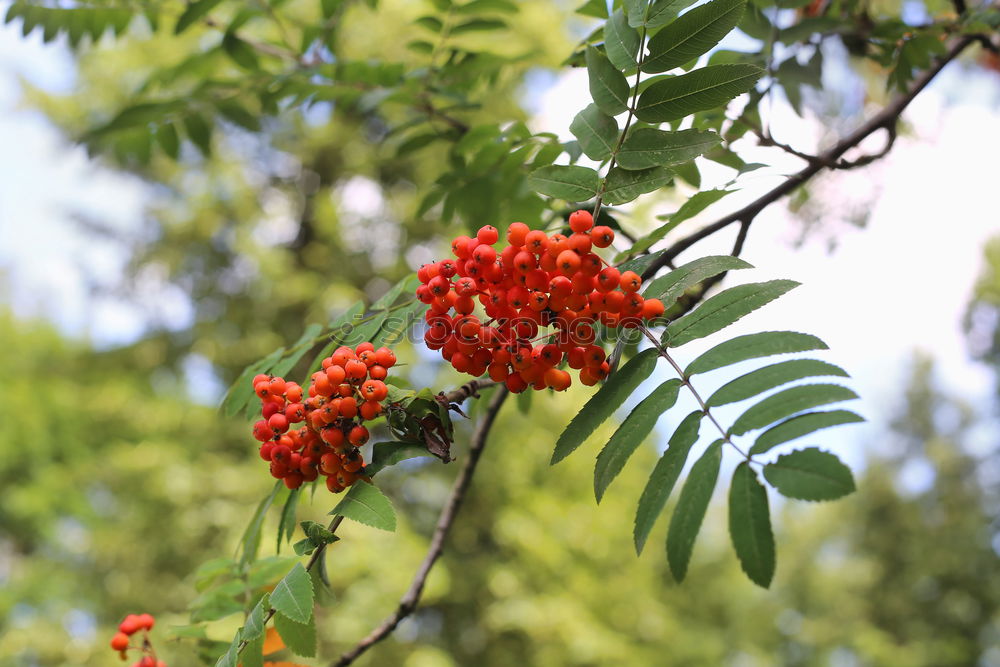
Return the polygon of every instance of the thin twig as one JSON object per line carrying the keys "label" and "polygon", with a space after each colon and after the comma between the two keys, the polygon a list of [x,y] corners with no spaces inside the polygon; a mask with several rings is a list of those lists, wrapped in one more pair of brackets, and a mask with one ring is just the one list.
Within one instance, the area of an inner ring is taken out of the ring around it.
{"label": "thin twig", "polygon": [[639,87],[642,67],[644,60],[644,56],[646,32],[647,27],[643,26],[640,38],[635,83],[631,102],[625,124],[611,153],[608,170],[597,194],[593,214],[594,220],[598,220],[607,186],[607,175],[615,168],[617,156],[624,142],[631,124],[635,116],[635,111],[639,94]]}
{"label": "thin twig", "polygon": [[655,336],[644,326],[639,326],[640,329],[653,344],[660,356],[668,361],[674,369],[682,383],[691,393],[698,403],[703,414],[713,423],[720,433],[723,440],[743,456],[747,461],[751,461],[750,456],[731,440],[730,435],[721,426],[691,382],[689,378]]}
{"label": "thin twig", "polygon": [[505,387],[501,387],[491,399],[473,435],[467,457],[455,481],[450,494],[440,514],[429,548],[406,593],[401,599],[395,612],[387,618],[366,637],[331,665],[335,667],[343,667],[350,664],[371,647],[391,634],[402,620],[411,614],[417,607],[429,573],[442,553],[445,540],[462,504],[478,462],[487,442],[491,428],[509,392]]}
{"label": "thin twig", "polygon": [[915,80],[913,86],[905,93],[899,96],[873,117],[819,156],[799,172],[791,175],[782,183],[743,208],[720,219],[677,241],[658,257],[644,273],[644,277],[653,275],[689,247],[734,223],[741,222],[749,225],[762,210],[795,190],[825,168],[833,168],[845,153],[858,145],[867,137],[881,129],[889,130],[891,138],[900,115],[913,100],[937,75],[950,62],[971,44],[979,40],[977,35],[966,35],[957,39],[945,55]]}

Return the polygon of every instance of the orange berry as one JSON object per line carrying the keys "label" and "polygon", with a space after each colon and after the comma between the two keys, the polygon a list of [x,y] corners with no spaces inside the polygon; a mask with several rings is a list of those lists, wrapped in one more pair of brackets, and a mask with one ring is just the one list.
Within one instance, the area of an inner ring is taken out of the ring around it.
{"label": "orange berry", "polygon": [[607,248],[611,245],[615,237],[614,231],[609,227],[601,225],[593,228],[590,233],[592,242],[595,247],[602,248]]}
{"label": "orange berry", "polygon": [[392,350],[386,347],[382,347],[375,351],[377,364],[387,369],[392,367],[397,361],[396,357]]}
{"label": "orange berry", "polygon": [[348,378],[353,379],[360,379],[367,376],[367,367],[365,363],[356,359],[351,359],[346,362],[344,369]]}
{"label": "orange berry", "polygon": [[120,632],[113,636],[110,643],[111,648],[117,651],[123,651],[128,648],[130,641],[128,634]]}
{"label": "orange berry", "polygon": [[362,446],[367,442],[370,436],[368,429],[361,425],[356,425],[351,430],[348,436],[348,440],[355,446]]}
{"label": "orange berry", "polygon": [[332,365],[326,369],[325,374],[327,378],[332,385],[339,385],[346,379],[346,372],[342,366]]}
{"label": "orange berry", "polygon": [[643,304],[642,311],[642,319],[653,319],[663,316],[665,309],[664,304],[658,299],[652,298],[654,299],[646,299]]}
{"label": "orange berry", "polygon": [[639,275],[632,271],[626,271],[621,274],[620,282],[620,286],[623,291],[629,293],[638,291],[642,284],[642,280]]}
{"label": "orange berry", "polygon": [[507,237],[509,243],[513,246],[524,246],[526,236],[531,230],[527,225],[521,222],[513,222],[508,228]]}
{"label": "orange berry", "polygon": [[569,217],[569,227],[575,232],[581,233],[590,230],[593,225],[593,218],[591,212],[584,210],[579,210],[572,213]]}
{"label": "orange berry", "polygon": [[359,413],[364,420],[369,420],[373,419],[379,415],[382,409],[381,403],[376,400],[367,400],[362,403],[359,409]]}

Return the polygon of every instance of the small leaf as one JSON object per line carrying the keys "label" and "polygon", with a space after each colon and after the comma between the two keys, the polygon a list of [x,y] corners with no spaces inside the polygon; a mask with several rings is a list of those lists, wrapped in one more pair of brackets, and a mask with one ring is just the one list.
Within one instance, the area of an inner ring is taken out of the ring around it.
{"label": "small leaf", "polygon": [[251,383],[255,375],[268,372],[286,351],[283,347],[274,351],[265,358],[246,367],[229,389],[220,406],[220,409],[226,417],[232,417],[241,412],[256,397]]}
{"label": "small leaf", "polygon": [[620,272],[632,271],[640,275],[644,274],[649,267],[660,257],[664,254],[665,250],[658,251],[639,256],[616,265]]}
{"label": "small leaf", "polygon": [[641,38],[635,28],[630,27],[622,9],[617,9],[605,23],[605,47],[608,58],[613,65],[621,71],[626,71],[636,68],[636,56],[638,52]]}
{"label": "small leaf", "polygon": [[634,524],[634,542],[637,555],[641,553],[650,531],[666,503],[686,462],[690,449],[697,440],[701,421],[705,414],[699,410],[690,414],[680,423],[670,439],[666,450],[654,468],[640,498]]}
{"label": "small leaf", "polygon": [[281,613],[277,613],[274,617],[275,628],[287,647],[299,656],[308,657],[314,657],[316,653],[316,638],[315,617],[310,618],[306,623],[300,623],[287,617]]}
{"label": "small leaf", "polygon": [[415,20],[415,23],[420,26],[433,32],[437,33],[441,31],[443,27],[442,21],[437,17],[427,15],[429,16],[423,16]]}
{"label": "small leaf", "polygon": [[665,167],[657,167],[636,171],[631,171],[615,167],[609,171],[606,177],[604,200],[607,204],[617,205],[629,202],[643,194],[655,191],[671,182],[673,173]]}
{"label": "small leaf", "polygon": [[269,495],[260,502],[252,518],[241,539],[241,556],[240,561],[241,565],[252,563],[256,557],[260,539],[260,529],[267,511],[281,490],[284,486],[281,480],[277,480]]}
{"label": "small leaf", "polygon": [[505,29],[509,26],[505,21],[498,19],[473,19],[451,28],[450,35],[459,35],[470,32],[489,31],[501,29]]}
{"label": "small leaf", "polygon": [[591,104],[577,114],[571,123],[570,130],[577,139],[584,153],[591,159],[597,161],[602,161],[610,156],[616,144],[619,133],[619,129],[615,119],[605,114],[595,104]]}
{"label": "small leaf", "polygon": [[659,166],[668,166],[686,162],[717,146],[722,139],[715,133],[689,129],[676,132],[669,132],[651,128],[636,128],[628,135],[616,157],[617,164],[624,169],[643,169]]}
{"label": "small leaf", "polygon": [[595,104],[605,113],[612,116],[624,112],[628,107],[629,86],[625,77],[608,59],[602,52],[589,45],[586,50],[586,62],[587,66],[590,92]]}
{"label": "small leaf", "polygon": [[262,633],[261,635],[248,640],[238,655],[239,662],[237,667],[264,667],[263,654],[264,637]]}
{"label": "small leaf", "polygon": [[807,377],[826,376],[826,375],[848,377],[847,373],[839,367],[822,361],[809,359],[796,359],[763,367],[737,378],[722,386],[707,399],[706,406],[714,407],[741,401],[792,381]]}
{"label": "small leaf", "polygon": [[814,384],[793,387],[769,396],[745,411],[734,423],[729,432],[738,436],[748,431],[761,428],[801,411],[822,405],[858,398],[857,394],[851,390],[840,385],[828,384]]}
{"label": "small leaf", "polygon": [[677,14],[681,10],[691,4],[693,0],[626,0],[625,5],[629,19],[629,24],[633,27],[638,28],[644,25],[649,29],[660,27],[670,22]]}
{"label": "small leaf", "polygon": [[389,499],[380,492],[374,485],[362,482],[355,483],[337,506],[329,513],[333,515],[340,515],[372,527],[391,532],[396,529],[396,516]]}
{"label": "small leaf", "polygon": [[216,6],[220,4],[221,0],[196,0],[189,4],[179,18],[175,27],[175,34],[181,33],[206,15]]}
{"label": "small leaf", "polygon": [[519,11],[516,3],[511,0],[470,0],[472,1],[454,8],[454,13],[459,14],[471,14],[483,12],[517,13]]}
{"label": "small leaf", "polygon": [[236,667],[238,659],[238,648],[240,641],[239,633],[237,633],[226,651],[217,661],[215,667]]}
{"label": "small leaf", "polygon": [[604,19],[608,17],[608,10],[606,0],[587,0],[587,2],[575,10],[575,12],[582,15],[600,19]]}
{"label": "small leaf", "polygon": [[175,160],[179,157],[180,141],[176,128],[170,121],[162,124],[157,128],[156,135],[157,142],[166,155]]}
{"label": "small leaf", "polygon": [[241,634],[242,639],[251,639],[264,634],[266,622],[265,617],[270,607],[269,595],[265,593],[257,603],[245,621]]}
{"label": "small leaf", "polygon": [[[658,217],[662,219],[668,219],[673,227],[697,215],[713,204],[717,202],[729,194],[738,191],[738,189],[715,189],[698,192],[691,197],[674,213]],[[684,164],[694,164],[692,161]]]}
{"label": "small leaf", "polygon": [[765,70],[752,65],[735,64],[731,65],[713,65],[698,69],[686,74],[657,81],[651,85],[640,95],[636,109],[636,116],[643,121],[653,123],[674,121],[696,112],[723,106],[735,97],[752,89]]}
{"label": "small leaf", "polygon": [[782,354],[814,350],[824,350],[829,348],[823,341],[813,335],[786,331],[742,335],[722,343],[710,349],[691,362],[685,370],[685,375],[689,376],[710,371],[746,360]]}
{"label": "small leaf", "polygon": [[237,65],[247,70],[254,71],[258,70],[260,66],[255,50],[249,44],[238,37],[232,32],[227,32],[224,36],[222,42],[222,48]]}
{"label": "small leaf", "polygon": [[600,177],[594,169],[577,166],[551,165],[533,171],[528,177],[528,186],[538,193],[572,202],[584,201],[596,196],[600,186]]}
{"label": "small leaf", "polygon": [[701,526],[717,480],[722,458],[721,448],[723,440],[714,441],[694,464],[682,489],[669,526],[666,547],[670,570],[675,580],[680,583],[685,577],[695,542]]}
{"label": "small leaf", "polygon": [[211,145],[212,127],[204,117],[199,114],[193,113],[184,117],[183,122],[188,138],[198,147],[202,154],[208,156],[211,152]]}
{"label": "small leaf", "polygon": [[863,418],[852,412],[845,410],[834,410],[832,411],[806,413],[787,420],[765,431],[759,436],[750,450],[751,455],[761,454],[779,445],[819,430],[843,424],[864,422]]}
{"label": "small leaf", "polygon": [[704,301],[698,308],[670,324],[664,335],[664,343],[671,347],[678,347],[721,330],[748,314],[770,302],[799,285],[799,283],[789,280],[775,280],[766,282],[741,285],[725,290]]}
{"label": "small leaf", "polygon": [[297,508],[301,487],[291,490],[283,508],[279,523],[277,534],[277,553],[280,553],[282,542],[282,537],[286,537],[286,541],[290,541],[295,529]]}
{"label": "small leaf", "polygon": [[851,470],[834,455],[816,448],[806,448],[781,456],[773,463],[766,465],[763,472],[767,481],[786,497],[812,501],[834,500],[855,491],[855,486]]}
{"label": "small leaf", "polygon": [[308,573],[301,563],[296,563],[288,574],[278,582],[270,596],[270,604],[278,612],[299,623],[308,623],[313,615],[313,589],[311,580]]}
{"label": "small leaf", "polygon": [[734,472],[729,495],[729,529],[731,540],[743,570],[752,581],[763,588],[768,588],[772,580],[775,568],[775,548],[769,513],[767,491],[745,460],[738,465]]}
{"label": "small leaf", "polygon": [[597,457],[594,475],[594,489],[597,502],[600,502],[608,486],[617,476],[641,442],[649,435],[660,416],[672,407],[676,402],[681,384],[680,380],[672,379],[664,382],[655,389],[633,409],[615,432]]}
{"label": "small leaf", "polygon": [[648,44],[649,54],[644,61],[641,71],[649,73],[664,72],[680,66],[698,57],[712,49],[718,42],[736,26],[745,9],[746,0],[714,0],[693,9],[668,25],[651,39]]}
{"label": "small leaf", "polygon": [[379,472],[383,469],[405,460],[420,457],[427,457],[432,456],[424,443],[415,441],[409,442],[404,441],[400,442],[382,442],[374,444],[371,462],[365,466],[365,474],[372,476]]}
{"label": "small leaf", "polygon": [[681,266],[666,274],[655,279],[648,284],[644,292],[645,298],[660,298],[668,309],[689,289],[706,279],[727,271],[754,267],[740,258],[727,255],[703,257]]}
{"label": "small leaf", "polygon": [[655,349],[648,349],[639,353],[617,371],[611,374],[608,379],[573,418],[558,439],[550,464],[556,464],[577,449],[634,391],[642,381],[649,377],[655,367],[658,355]]}

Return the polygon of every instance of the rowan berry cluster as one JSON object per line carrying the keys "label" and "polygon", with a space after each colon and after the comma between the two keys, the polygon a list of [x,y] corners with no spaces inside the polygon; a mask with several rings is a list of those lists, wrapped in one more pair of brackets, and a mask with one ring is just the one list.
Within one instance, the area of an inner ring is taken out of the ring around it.
{"label": "rowan berry cluster", "polygon": [[[634,271],[620,271],[603,260],[593,249],[610,247],[615,233],[607,226],[594,226],[592,214],[580,209],[569,216],[570,236],[533,230],[519,221],[508,226],[507,245],[499,253],[494,247],[500,236],[495,226],[483,226],[474,238],[459,236],[452,241],[454,258],[422,266],[417,274],[421,284],[415,292],[420,300],[430,306],[424,318],[428,326],[424,342],[459,371],[504,382],[513,393],[529,388],[565,390],[571,383],[570,375],[561,365],[578,370],[581,383],[592,386],[609,374],[605,351],[596,341],[595,323],[611,327],[633,327],[664,314],[664,305],[657,299],[646,299],[638,293],[643,281]],[[477,299],[485,314],[485,319],[475,315]]]}
{"label": "rowan berry cluster", "polygon": [[[384,381],[396,360],[395,354],[385,346],[376,350],[371,343],[362,343],[354,349],[343,346],[322,361],[322,369],[312,374],[308,390],[304,393],[300,385],[275,376],[260,374],[253,379],[254,392],[262,401],[262,418],[253,425],[253,435],[260,443],[260,457],[269,463],[272,476],[281,480],[292,490],[323,475],[330,492],[339,493],[364,475],[364,460],[359,448],[369,440],[369,431],[361,422],[376,418],[383,410],[382,402],[387,398],[388,388]],[[296,429],[290,427],[299,423],[304,425]]]}
{"label": "rowan berry cluster", "polygon": [[[165,662],[158,660],[149,639],[148,633],[153,627],[155,623],[154,617],[149,614],[128,614],[119,626],[119,632],[114,635],[110,643],[111,648],[119,653],[122,660],[127,660],[127,650],[137,650],[142,652],[143,656],[130,667],[167,667]],[[142,630],[142,642],[133,646],[131,637]]]}

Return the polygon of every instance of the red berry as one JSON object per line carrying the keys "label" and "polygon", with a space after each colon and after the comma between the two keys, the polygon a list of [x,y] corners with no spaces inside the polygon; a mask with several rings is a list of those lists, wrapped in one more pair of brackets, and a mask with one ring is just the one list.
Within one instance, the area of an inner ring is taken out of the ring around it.
{"label": "red berry", "polygon": [[123,651],[128,648],[130,641],[128,634],[120,632],[113,636],[110,643],[111,648],[117,651]]}
{"label": "red berry", "polygon": [[585,210],[579,210],[572,213],[569,218],[569,227],[575,232],[581,233],[590,230],[593,225],[593,218],[590,212]]}

